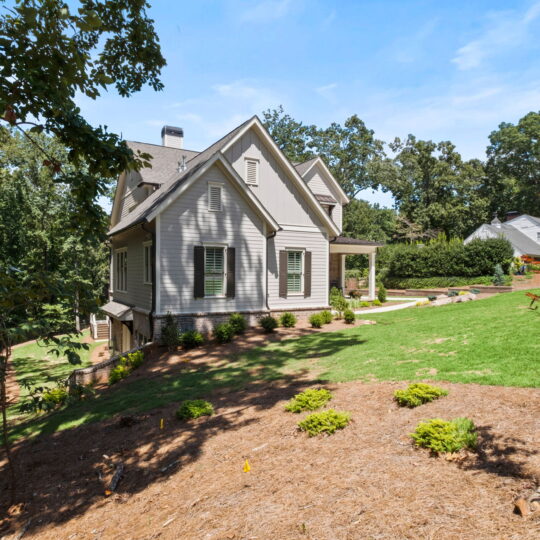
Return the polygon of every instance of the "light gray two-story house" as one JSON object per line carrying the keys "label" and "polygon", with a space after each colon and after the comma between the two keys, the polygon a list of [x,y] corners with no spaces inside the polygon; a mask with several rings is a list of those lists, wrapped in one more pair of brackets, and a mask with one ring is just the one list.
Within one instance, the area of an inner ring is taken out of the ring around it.
{"label": "light gray two-story house", "polygon": [[343,208],[348,198],[320,158],[293,165],[277,146],[258,118],[254,116],[202,152],[183,149],[183,130],[167,126],[162,129],[163,146],[129,141],[131,149],[152,155],[152,167],[139,171],[126,171],[119,177],[112,211],[110,232],[111,256],[110,300],[102,309],[110,317],[112,349],[122,352],[147,341],[159,339],[163,319],[169,313],[173,314],[181,329],[195,328],[207,332],[234,312],[242,312],[253,326],[263,314],[292,311],[301,317],[328,306],[329,286],[344,287],[345,255],[360,253],[370,254],[370,296],[374,298],[375,254],[378,243],[341,237]]}

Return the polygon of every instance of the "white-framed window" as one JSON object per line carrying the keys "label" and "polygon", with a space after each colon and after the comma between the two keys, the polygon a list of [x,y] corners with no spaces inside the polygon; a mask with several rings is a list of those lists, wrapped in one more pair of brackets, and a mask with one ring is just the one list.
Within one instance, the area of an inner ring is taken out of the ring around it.
{"label": "white-framed window", "polygon": [[222,197],[223,185],[218,183],[208,183],[208,211],[222,211]]}
{"label": "white-framed window", "polygon": [[120,248],[115,250],[116,266],[116,290],[120,292],[127,292],[127,248]]}
{"label": "white-framed window", "polygon": [[259,160],[251,158],[245,158],[245,173],[246,183],[249,185],[259,185]]}
{"label": "white-framed window", "polygon": [[304,290],[304,250],[287,250],[287,295],[303,294]]}
{"label": "white-framed window", "polygon": [[204,257],[204,297],[223,297],[226,293],[226,248],[221,246],[205,246]]}
{"label": "white-framed window", "polygon": [[152,241],[148,241],[143,243],[143,282],[146,284],[152,284]]}

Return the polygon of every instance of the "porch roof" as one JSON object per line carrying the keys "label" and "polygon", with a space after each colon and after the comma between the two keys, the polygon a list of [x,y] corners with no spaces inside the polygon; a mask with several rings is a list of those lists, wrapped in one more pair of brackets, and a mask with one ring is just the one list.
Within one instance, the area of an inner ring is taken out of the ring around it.
{"label": "porch roof", "polygon": [[133,312],[132,307],[119,302],[111,301],[101,307],[101,310],[108,315],[116,319],[123,321],[133,321]]}
{"label": "porch roof", "polygon": [[376,242],[360,239],[339,236],[330,241],[330,253],[341,254],[364,254],[375,253],[378,247],[382,247],[384,244]]}

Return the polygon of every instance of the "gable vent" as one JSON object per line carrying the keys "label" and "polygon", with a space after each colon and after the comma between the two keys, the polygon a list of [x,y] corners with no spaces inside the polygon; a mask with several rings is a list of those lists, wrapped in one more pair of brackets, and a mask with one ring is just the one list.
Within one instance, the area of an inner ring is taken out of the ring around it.
{"label": "gable vent", "polygon": [[209,184],[208,191],[208,210],[213,211],[222,211],[222,186],[214,184]]}
{"label": "gable vent", "polygon": [[258,160],[252,159],[246,159],[246,183],[249,185],[258,185],[258,172],[259,164]]}

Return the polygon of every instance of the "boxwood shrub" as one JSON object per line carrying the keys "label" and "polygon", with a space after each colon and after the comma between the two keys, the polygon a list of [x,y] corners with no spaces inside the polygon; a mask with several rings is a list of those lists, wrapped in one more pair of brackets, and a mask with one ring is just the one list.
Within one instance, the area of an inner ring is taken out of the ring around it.
{"label": "boxwood shrub", "polygon": [[276,318],[270,315],[268,315],[261,318],[259,322],[261,326],[265,331],[265,332],[269,333],[273,332],[278,325],[278,322]]}
{"label": "boxwood shrub", "polygon": [[226,343],[232,341],[235,334],[235,331],[233,327],[230,323],[223,323],[216,325],[213,332],[216,339],[219,343]]}
{"label": "boxwood shrub", "polygon": [[323,319],[320,313],[315,313],[317,314],[312,314],[309,318],[310,325],[314,328],[321,328],[323,325]]}
{"label": "boxwood shrub", "polygon": [[181,343],[184,347],[188,349],[197,347],[201,346],[204,342],[204,336],[199,332],[194,330],[190,330],[185,332],[181,336]]}
{"label": "boxwood shrub", "polygon": [[344,322],[348,324],[352,324],[354,323],[356,318],[354,312],[350,309],[348,309],[344,311]]}
{"label": "boxwood shrub", "polygon": [[328,310],[324,310],[320,312],[321,317],[323,321],[323,324],[328,324],[332,322],[333,318],[332,312]]}
{"label": "boxwood shrub", "polygon": [[242,334],[245,330],[247,326],[246,320],[242,314],[238,313],[233,313],[229,318],[229,323],[233,328],[235,334]]}
{"label": "boxwood shrub", "polygon": [[293,313],[289,312],[284,312],[280,317],[279,322],[281,326],[288,328],[295,327],[297,320],[296,316]]}

